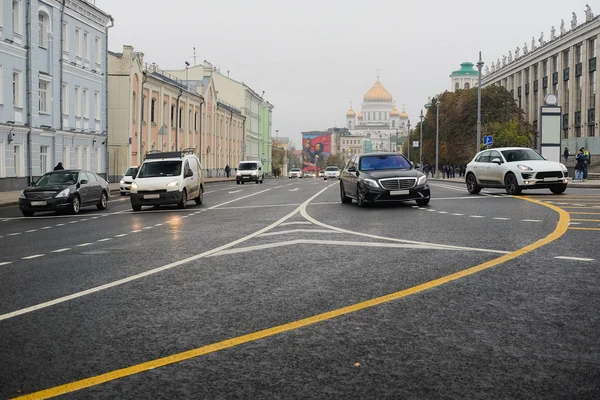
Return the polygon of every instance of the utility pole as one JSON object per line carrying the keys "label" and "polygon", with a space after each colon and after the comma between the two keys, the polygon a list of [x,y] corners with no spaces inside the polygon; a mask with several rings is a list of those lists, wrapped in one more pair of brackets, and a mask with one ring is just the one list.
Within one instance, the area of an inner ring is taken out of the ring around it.
{"label": "utility pole", "polygon": [[421,110],[420,117],[420,138],[419,147],[420,151],[419,162],[421,172],[423,172],[423,128],[422,130],[424,114],[423,116],[423,110]]}
{"label": "utility pole", "polygon": [[411,141],[410,126],[411,128],[410,120],[408,120],[407,125],[408,136],[407,137],[407,152],[409,163],[410,161],[410,155]]}
{"label": "utility pole", "polygon": [[478,72],[478,94],[477,117],[477,142],[476,153],[480,152],[481,144],[481,83],[482,69],[485,63],[482,61],[481,50],[479,53],[479,60],[477,64]]}
{"label": "utility pole", "polygon": [[441,104],[441,102],[436,97],[436,103],[435,101],[436,109],[436,168],[435,172],[436,174],[436,179],[439,179],[439,111]]}

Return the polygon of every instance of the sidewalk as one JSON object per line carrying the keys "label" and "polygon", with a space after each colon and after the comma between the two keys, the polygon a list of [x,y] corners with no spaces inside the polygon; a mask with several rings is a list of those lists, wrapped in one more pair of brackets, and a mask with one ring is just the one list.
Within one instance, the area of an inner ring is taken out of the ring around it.
{"label": "sidewalk", "polygon": [[[7,192],[0,192],[0,207],[16,205],[18,204],[18,199],[21,191],[9,191]],[[224,177],[220,178],[205,178],[204,182],[208,184],[209,183],[235,181],[235,177],[227,178]],[[109,183],[110,192],[111,196],[119,195],[119,183]]]}
{"label": "sidewalk", "polygon": [[[596,189],[600,188],[600,180],[597,179],[593,180],[589,180],[586,182],[579,182],[573,183],[571,177],[569,177],[569,181],[568,186],[570,188],[579,188]],[[465,178],[453,178],[445,179],[427,178],[431,181],[447,182],[460,183],[465,183]]]}

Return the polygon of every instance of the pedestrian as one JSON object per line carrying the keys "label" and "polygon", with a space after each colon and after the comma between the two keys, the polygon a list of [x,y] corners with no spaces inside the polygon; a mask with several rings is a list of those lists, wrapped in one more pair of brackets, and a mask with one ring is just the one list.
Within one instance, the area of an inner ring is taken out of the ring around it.
{"label": "pedestrian", "polygon": [[64,168],[62,164],[62,162],[58,162],[58,164],[54,167],[54,171],[60,170],[64,170]]}
{"label": "pedestrian", "polygon": [[565,162],[568,162],[568,159],[570,155],[570,153],[567,147],[565,147],[563,154],[563,155]]}
{"label": "pedestrian", "polygon": [[229,165],[227,164],[225,168],[225,170],[227,178],[231,177],[230,176],[231,169]]}
{"label": "pedestrian", "polygon": [[575,173],[575,177],[574,182],[583,180],[583,174],[585,161],[585,157],[583,152],[583,148],[581,148],[578,153],[576,157]]}
{"label": "pedestrian", "polygon": [[583,176],[583,180],[586,181],[588,180],[588,171],[590,167],[591,161],[591,156],[589,150],[584,148],[583,155],[584,153],[584,165]]}

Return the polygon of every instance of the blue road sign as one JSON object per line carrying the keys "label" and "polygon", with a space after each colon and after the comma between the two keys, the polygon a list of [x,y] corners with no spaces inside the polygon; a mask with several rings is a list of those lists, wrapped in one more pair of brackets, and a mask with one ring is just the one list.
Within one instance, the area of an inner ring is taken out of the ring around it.
{"label": "blue road sign", "polygon": [[483,136],[483,144],[486,146],[491,146],[493,142],[493,136]]}

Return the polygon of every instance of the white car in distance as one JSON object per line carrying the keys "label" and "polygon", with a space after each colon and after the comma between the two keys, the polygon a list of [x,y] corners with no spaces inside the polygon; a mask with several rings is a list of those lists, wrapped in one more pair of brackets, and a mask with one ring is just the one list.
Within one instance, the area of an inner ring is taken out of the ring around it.
{"label": "white car in distance", "polygon": [[504,188],[509,195],[519,195],[523,189],[540,189],[545,188],[549,189],[555,194],[561,194],[566,190],[568,182],[568,172],[566,166],[559,162],[549,161],[534,150],[529,148],[507,147],[486,150],[479,152],[467,166],[466,171],[466,180],[467,190],[472,194],[478,194],[482,188]]}
{"label": "white car in distance", "polygon": [[293,168],[289,171],[288,176],[290,178],[303,178],[304,175],[302,171],[298,168]]}
{"label": "white car in distance", "polygon": [[325,170],[324,176],[324,180],[333,179],[339,179],[340,177],[340,169],[336,166],[327,166]]}

